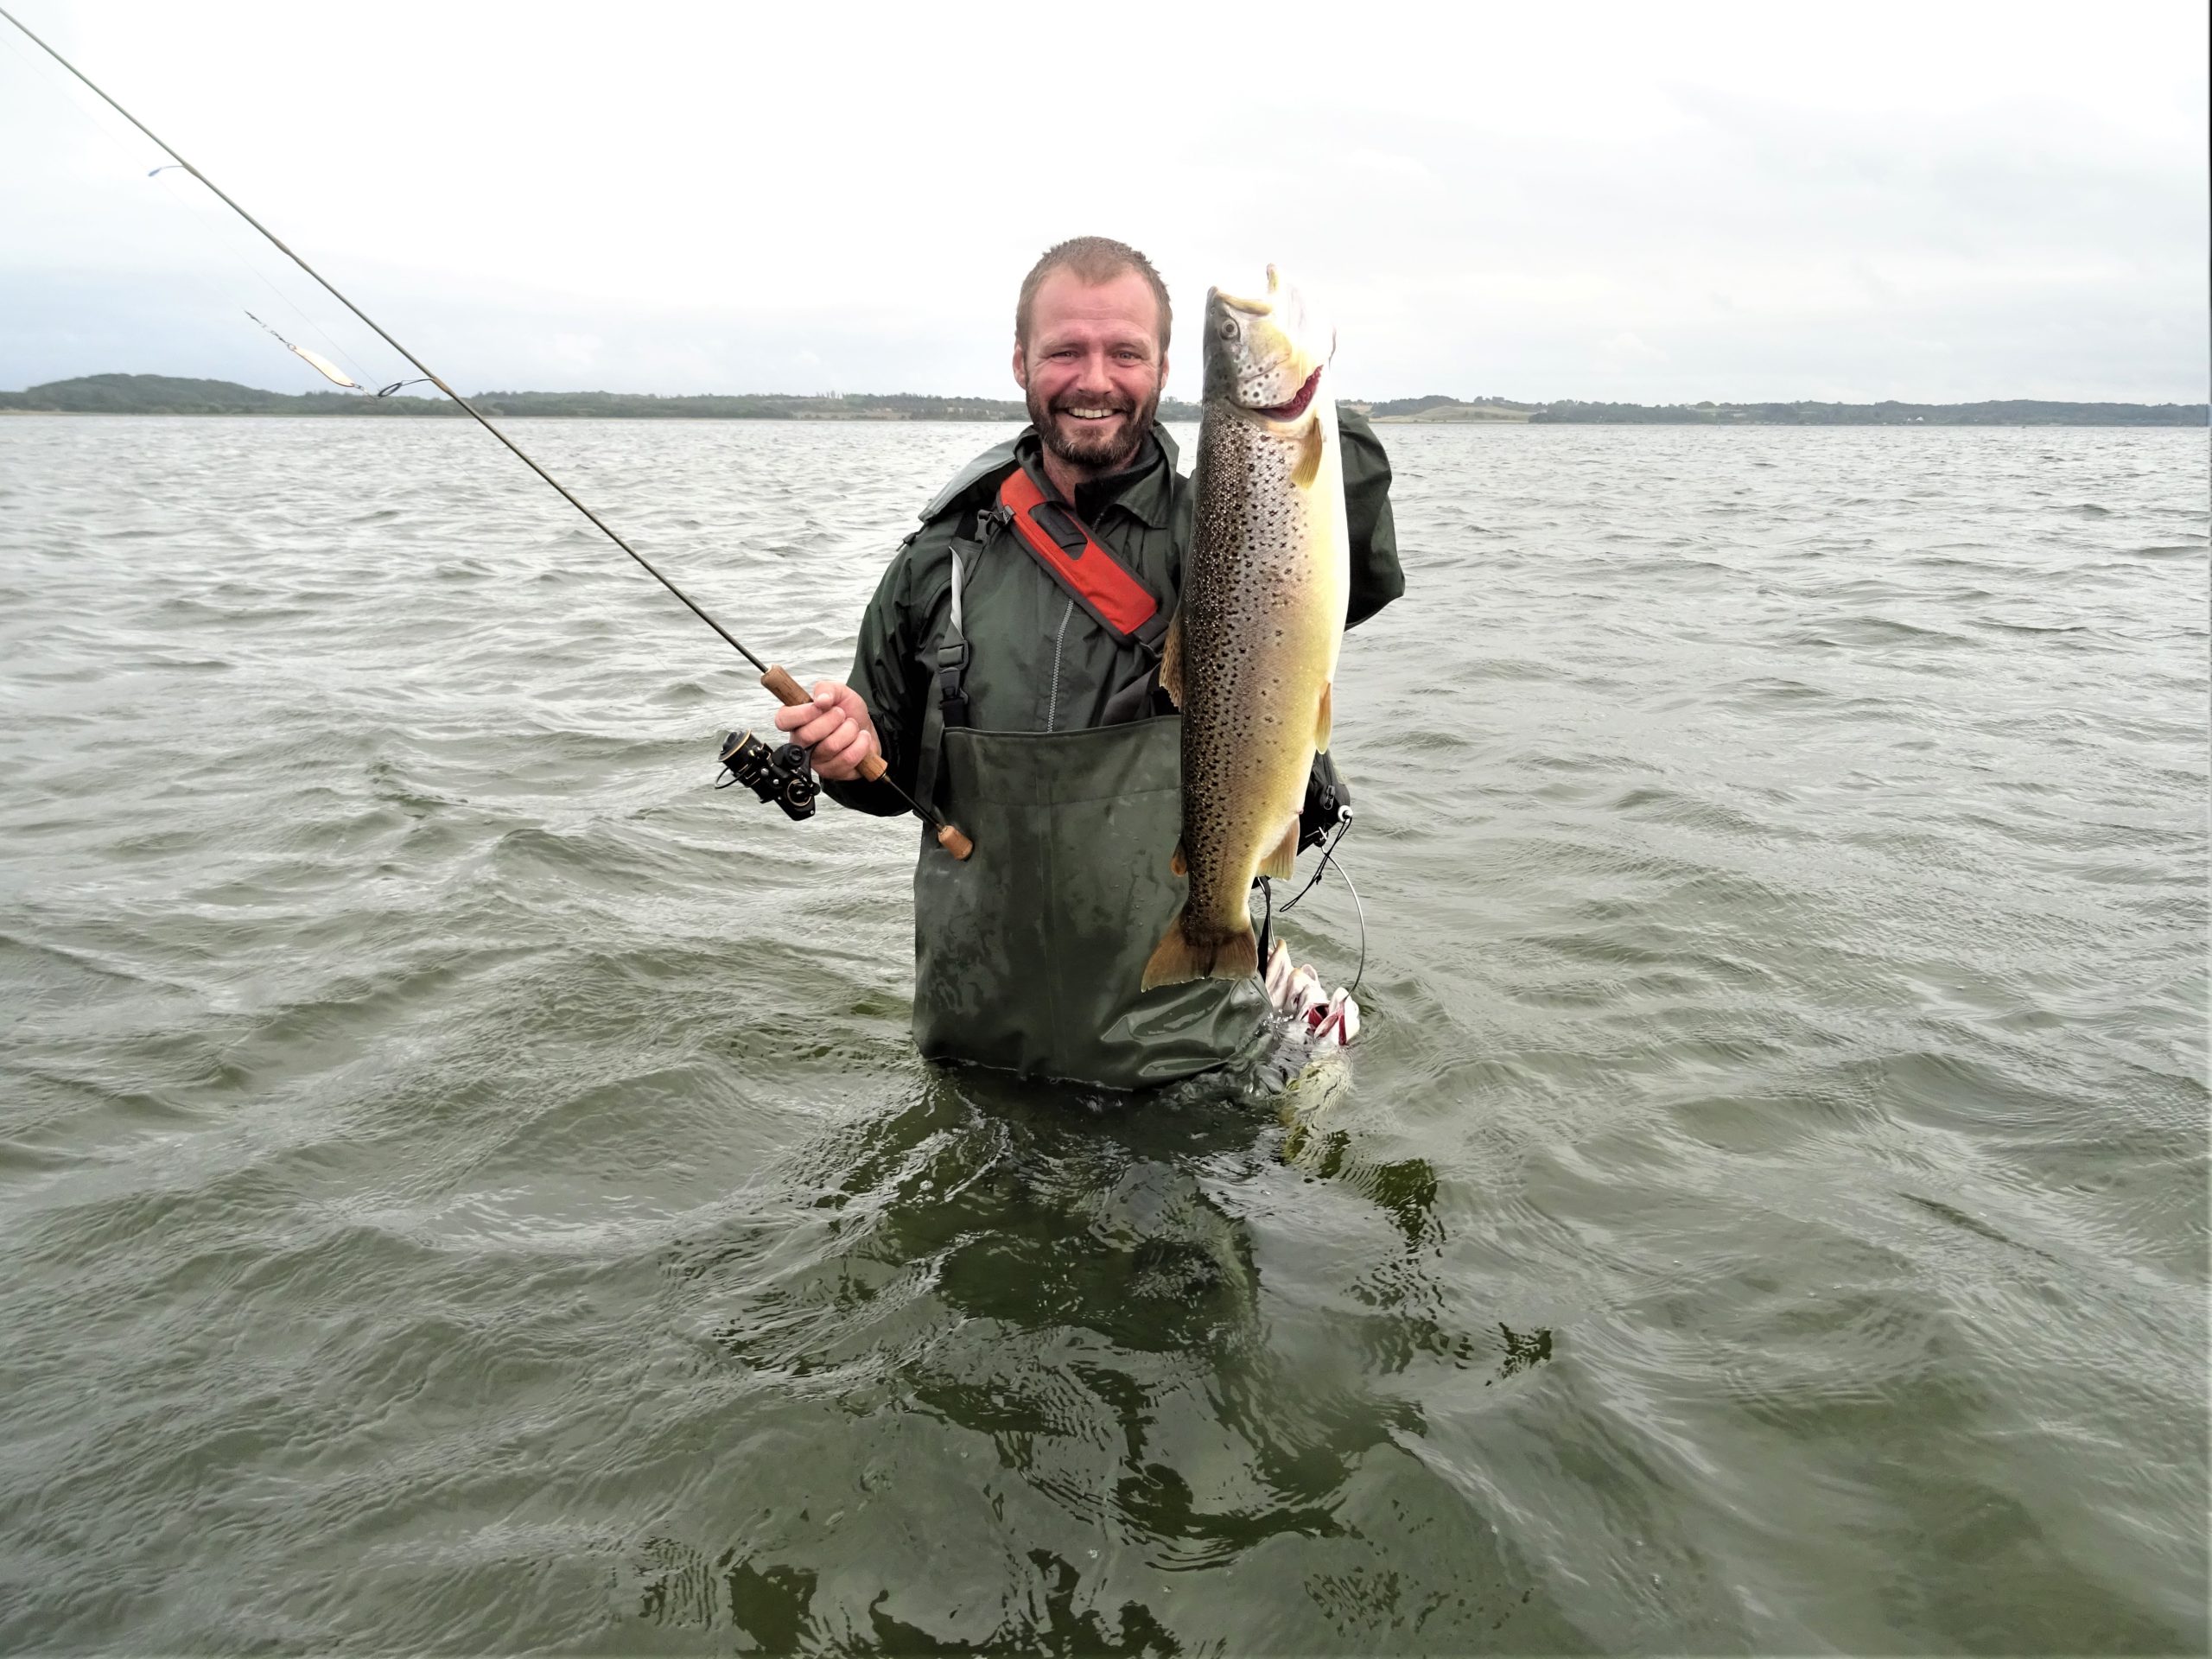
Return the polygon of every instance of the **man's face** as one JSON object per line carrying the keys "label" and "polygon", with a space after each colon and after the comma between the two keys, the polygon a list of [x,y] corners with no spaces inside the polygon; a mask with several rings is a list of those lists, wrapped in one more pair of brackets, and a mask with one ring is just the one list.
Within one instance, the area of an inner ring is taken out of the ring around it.
{"label": "man's face", "polygon": [[1033,298],[1027,348],[1016,345],[1014,377],[1025,391],[1028,413],[1049,452],[1085,476],[1099,477],[1123,469],[1132,461],[1152,425],[1168,365],[1159,343],[1158,303],[1147,281],[1131,270],[1103,284],[1088,284],[1064,267],[1047,275]]}

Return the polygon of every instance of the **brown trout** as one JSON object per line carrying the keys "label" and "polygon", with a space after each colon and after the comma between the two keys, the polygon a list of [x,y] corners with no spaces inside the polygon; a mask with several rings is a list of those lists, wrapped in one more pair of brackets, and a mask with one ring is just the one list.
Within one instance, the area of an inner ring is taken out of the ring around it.
{"label": "brown trout", "polygon": [[1314,754],[1330,742],[1331,694],[1349,597],[1349,547],[1335,403],[1325,375],[1335,339],[1271,265],[1266,298],[1248,300],[1211,289],[1206,308],[1204,407],[1194,479],[1195,537],[1184,567],[1179,607],[1166,637],[1160,679],[1183,713],[1181,833],[1172,866],[1189,879],[1187,898],[1143,969],[1142,989],[1206,977],[1243,978],[1259,969],[1248,897],[1255,875],[1288,876],[1297,847],[1298,818]]}

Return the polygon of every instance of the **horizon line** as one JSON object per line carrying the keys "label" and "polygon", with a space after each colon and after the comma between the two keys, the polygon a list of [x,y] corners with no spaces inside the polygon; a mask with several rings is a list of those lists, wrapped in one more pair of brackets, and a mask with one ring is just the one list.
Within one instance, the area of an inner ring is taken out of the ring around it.
{"label": "horizon line", "polygon": [[[2045,404],[2149,409],[2212,408],[2212,401],[2194,398],[2146,401],[2139,398],[2003,396],[1937,400],[1893,396],[1866,399],[1815,397],[1665,399],[1648,402],[1622,397],[1567,397],[1533,399],[1491,394],[1471,396],[1434,391],[1392,397],[1339,396],[1338,402],[1365,406],[1423,402],[1533,410],[1573,404],[1659,409],[1817,405],[1837,407],[1876,407],[1890,404],[1929,408],[1964,408],[1989,404]],[[467,395],[473,397],[592,397],[677,401],[715,398],[830,402],[911,397],[944,403],[985,403],[1022,406],[1023,398],[982,393],[944,393],[908,391],[724,391],[690,392],[625,391],[585,387],[541,389],[486,385]],[[111,370],[44,380],[16,388],[0,388],[0,397],[20,397],[47,389],[113,378],[202,382],[272,397],[351,398],[344,390],[314,388],[291,391],[212,377]],[[442,394],[394,393],[414,402],[445,404]],[[1201,408],[1204,399],[1163,395],[1159,402]]]}

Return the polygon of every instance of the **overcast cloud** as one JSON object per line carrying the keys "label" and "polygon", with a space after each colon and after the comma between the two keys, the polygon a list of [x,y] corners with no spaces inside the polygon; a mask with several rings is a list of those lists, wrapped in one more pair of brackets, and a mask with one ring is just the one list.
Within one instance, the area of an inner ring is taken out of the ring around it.
{"label": "overcast cloud", "polygon": [[[175,5],[5,2],[461,388],[1014,393],[1007,369],[1013,291],[1038,251],[1070,233],[1120,235],[1155,257],[1188,324],[1210,283],[1252,288],[1273,259],[1327,296],[1338,315],[1346,391],[1622,399],[2203,399],[2208,378],[2206,16],[2199,3],[1789,6],[939,8]],[[146,177],[159,154],[3,25],[0,33],[0,388],[105,370],[213,376],[287,391],[320,383],[240,315],[245,307],[378,382],[407,372],[391,353],[180,173]],[[1198,356],[1185,343],[1170,389],[1195,395]]]}

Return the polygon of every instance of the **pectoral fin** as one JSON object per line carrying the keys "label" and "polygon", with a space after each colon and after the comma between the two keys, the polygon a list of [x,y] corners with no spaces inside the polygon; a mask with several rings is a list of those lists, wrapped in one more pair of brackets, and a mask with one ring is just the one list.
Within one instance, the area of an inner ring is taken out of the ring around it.
{"label": "pectoral fin", "polygon": [[1171,858],[1171,869],[1173,874],[1179,876],[1185,876],[1188,873],[1188,864],[1183,844],[1179,838]]}
{"label": "pectoral fin", "polygon": [[1325,683],[1319,701],[1317,721],[1315,743],[1317,751],[1326,753],[1330,746],[1332,726],[1332,682]]}
{"label": "pectoral fin", "polygon": [[1259,865],[1257,874],[1274,879],[1287,879],[1293,874],[1299,838],[1299,818],[1294,814],[1280,842]]}
{"label": "pectoral fin", "polygon": [[1179,710],[1183,705],[1182,659],[1183,620],[1179,607],[1171,617],[1166,632],[1158,682]]}
{"label": "pectoral fin", "polygon": [[1292,473],[1292,482],[1300,488],[1310,487],[1319,475],[1325,446],[1325,442],[1320,421],[1317,418],[1309,423],[1300,455]]}

